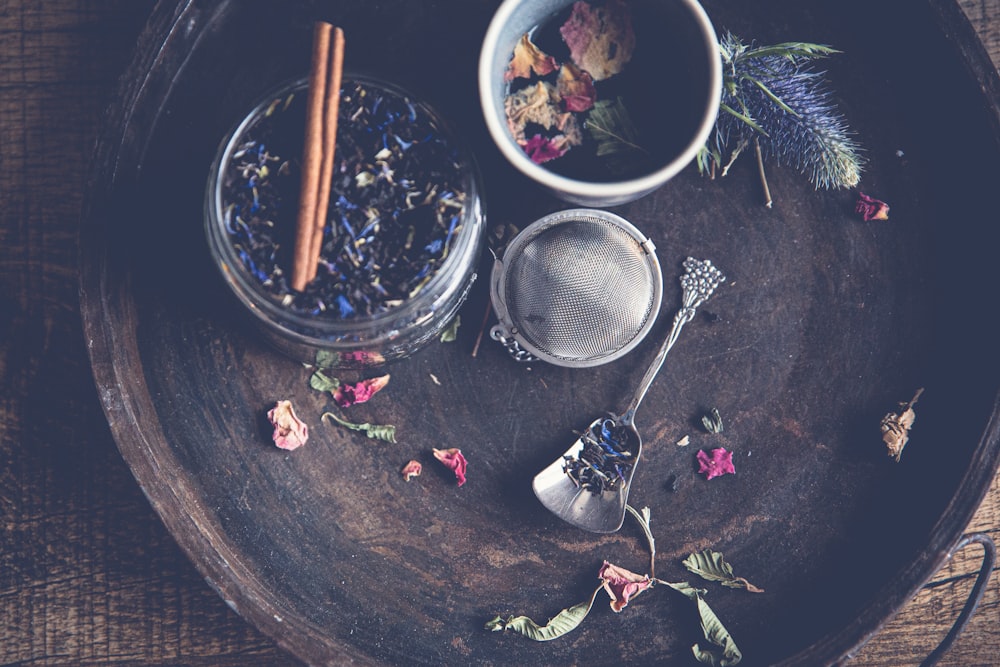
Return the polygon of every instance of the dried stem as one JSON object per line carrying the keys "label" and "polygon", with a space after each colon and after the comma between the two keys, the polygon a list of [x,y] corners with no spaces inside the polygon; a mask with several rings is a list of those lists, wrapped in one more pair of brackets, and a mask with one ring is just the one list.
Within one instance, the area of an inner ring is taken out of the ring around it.
{"label": "dried stem", "polygon": [[754,137],[756,159],[758,168],[758,172],[761,182],[765,199],[765,206],[768,208],[772,208],[773,201],[770,193],[763,162],[761,146],[758,138]]}

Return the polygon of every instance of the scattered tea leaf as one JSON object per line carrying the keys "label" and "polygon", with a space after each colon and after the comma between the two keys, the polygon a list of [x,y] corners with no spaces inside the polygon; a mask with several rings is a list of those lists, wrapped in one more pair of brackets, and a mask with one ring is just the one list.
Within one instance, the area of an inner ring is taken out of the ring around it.
{"label": "scattered tea leaf", "polygon": [[717,434],[723,432],[724,426],[721,416],[717,408],[712,408],[709,414],[702,417],[702,423],[705,429],[710,433]]}
{"label": "scattered tea leaf", "polygon": [[340,358],[339,353],[328,350],[322,349],[317,351],[315,359],[315,366],[320,369],[326,369],[333,368],[338,362]]}
{"label": "scattered tea leaf", "polygon": [[535,641],[547,641],[558,638],[577,628],[590,612],[597,594],[603,589],[603,584],[596,588],[588,600],[562,610],[545,625],[541,626],[526,616],[510,616],[505,620],[498,616],[486,623],[485,628],[494,632],[498,631],[511,630],[527,637]]}
{"label": "scattered tea leaf", "polygon": [[925,389],[919,388],[909,402],[900,403],[900,413],[887,413],[881,423],[883,441],[887,447],[889,456],[893,456],[897,462],[900,460],[902,452],[909,439],[909,432],[915,420],[915,414],[913,407]]}
{"label": "scattered tea leaf", "polygon": [[316,370],[310,378],[309,383],[312,389],[322,392],[330,392],[336,390],[340,385],[339,379],[335,378],[331,378],[326,375],[320,370]]}
{"label": "scattered tea leaf", "polygon": [[720,582],[724,586],[732,588],[741,588],[754,593],[763,593],[763,589],[757,587],[744,578],[734,575],[732,566],[725,560],[723,554],[706,548],[702,552],[690,554],[683,562],[687,569],[707,580]]}
{"label": "scattered tea leaf", "polygon": [[446,328],[442,332],[440,336],[440,341],[445,343],[450,342],[454,342],[457,338],[458,330],[461,324],[461,319],[459,315],[456,315]]}
{"label": "scattered tea leaf", "polygon": [[395,443],[395,439],[396,427],[392,425],[379,425],[368,423],[353,423],[342,419],[331,412],[324,412],[320,420],[325,421],[328,417],[343,427],[356,431],[363,432],[368,438],[373,439],[381,440],[386,442]]}
{"label": "scattered tea leaf", "polygon": [[711,665],[715,667],[732,667],[738,664],[742,659],[742,654],[727,630],[719,619],[702,597],[706,591],[695,588],[684,582],[678,583],[661,582],[695,602],[701,625],[705,638],[712,644],[720,649],[704,648],[698,644],[692,645],[692,651],[696,659],[703,664]]}

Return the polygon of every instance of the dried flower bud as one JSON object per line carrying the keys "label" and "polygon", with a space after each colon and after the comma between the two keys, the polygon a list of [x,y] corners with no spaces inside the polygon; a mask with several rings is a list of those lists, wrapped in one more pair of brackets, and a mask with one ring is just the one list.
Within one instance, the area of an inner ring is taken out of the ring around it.
{"label": "dried flower bud", "polygon": [[410,481],[412,478],[420,475],[422,471],[422,466],[420,462],[415,460],[410,460],[404,467],[402,470],[402,474],[405,481]]}
{"label": "dried flower bud", "polygon": [[859,193],[859,198],[856,204],[855,211],[863,216],[863,221],[882,220],[888,220],[889,205],[886,202],[873,198],[863,193]]}
{"label": "dried flower bud", "polygon": [[441,450],[435,448],[433,451],[435,458],[454,472],[457,479],[458,486],[462,486],[466,480],[466,473],[467,463],[465,458],[460,449],[456,448],[452,448]]}
{"label": "dried flower bud", "polygon": [[610,563],[605,560],[599,572],[599,577],[603,582],[604,588],[611,598],[611,607],[614,612],[619,612],[627,605],[631,598],[641,593],[652,585],[652,581],[648,575],[640,575]]}
{"label": "dried flower bud", "polygon": [[293,450],[306,443],[308,439],[308,426],[297,417],[289,400],[279,400],[272,409],[268,411],[267,416],[274,429],[272,437],[275,445],[282,449]]}
{"label": "dried flower bud", "polygon": [[902,451],[909,439],[909,432],[915,420],[915,412],[912,408],[923,392],[922,388],[917,390],[913,398],[908,403],[900,403],[900,413],[887,413],[881,422],[881,429],[883,441],[887,448],[889,456],[894,457],[897,462],[901,459]]}

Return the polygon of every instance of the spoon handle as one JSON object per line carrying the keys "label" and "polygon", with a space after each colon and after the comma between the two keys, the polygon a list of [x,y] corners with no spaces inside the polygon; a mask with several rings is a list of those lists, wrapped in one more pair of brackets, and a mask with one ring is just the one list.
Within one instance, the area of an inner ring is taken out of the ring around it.
{"label": "spoon handle", "polygon": [[708,260],[699,260],[689,257],[683,263],[686,272],[679,278],[682,288],[682,306],[675,315],[671,330],[644,375],[630,403],[620,419],[622,424],[631,426],[636,412],[662,365],[667,355],[677,339],[683,326],[695,316],[697,308],[709,298],[717,287],[727,278]]}

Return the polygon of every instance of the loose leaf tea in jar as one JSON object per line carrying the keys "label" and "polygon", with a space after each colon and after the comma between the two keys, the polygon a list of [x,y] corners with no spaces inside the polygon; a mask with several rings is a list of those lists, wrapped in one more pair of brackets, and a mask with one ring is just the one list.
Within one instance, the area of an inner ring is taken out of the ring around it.
{"label": "loose leaf tea in jar", "polygon": [[474,277],[484,222],[480,206],[478,176],[470,158],[434,111],[392,86],[371,80],[345,78],[341,89],[333,176],[316,277],[300,292],[290,285],[302,173],[307,84],[302,80],[267,98],[238,127],[224,148],[210,182],[208,203],[209,237],[224,276],[240,298],[263,323],[269,338],[293,356],[309,362],[318,350],[337,352],[334,366],[351,367],[407,356],[440,333],[455,315]]}

